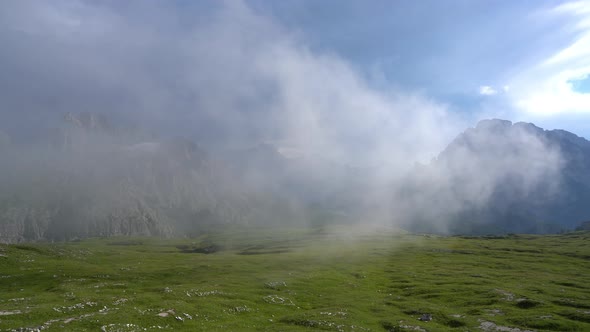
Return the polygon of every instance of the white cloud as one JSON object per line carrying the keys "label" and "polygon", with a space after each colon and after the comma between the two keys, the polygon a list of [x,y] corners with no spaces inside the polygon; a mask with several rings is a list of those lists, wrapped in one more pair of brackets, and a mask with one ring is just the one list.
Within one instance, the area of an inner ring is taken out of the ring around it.
{"label": "white cloud", "polygon": [[[115,8],[84,1],[71,1],[74,5],[63,8],[47,2],[29,3],[12,15],[19,18],[5,24],[20,27],[19,22],[35,21],[34,25],[19,30],[33,38],[45,41],[30,44],[28,50],[16,44],[13,62],[32,69],[28,81],[35,81],[39,91],[26,91],[30,94],[46,93],[57,97],[59,112],[79,109],[78,105],[116,112],[135,112],[136,118],[155,126],[173,128],[175,134],[188,135],[207,131],[213,140],[242,143],[246,140],[288,141],[299,150],[349,162],[386,163],[394,165],[411,165],[415,159],[428,160],[441,150],[463,125],[442,105],[422,95],[391,88],[375,89],[353,64],[336,55],[313,51],[302,38],[268,17],[262,15],[240,1],[225,1],[219,8],[209,9],[208,20],[197,21],[194,25],[182,26],[166,17],[179,15],[173,9],[144,7],[141,14],[128,18]],[[64,29],[65,33],[53,33],[57,28]],[[79,104],[67,104],[72,100],[80,100]],[[67,24],[63,22],[82,22],[78,25]],[[5,40],[14,40],[14,36],[5,36]],[[39,44],[45,45],[43,52],[39,51]],[[7,98],[0,98],[1,107]]]}
{"label": "white cloud", "polygon": [[581,79],[590,74],[590,2],[585,1],[570,2],[553,8],[549,14],[554,16],[565,17],[574,24],[565,26],[562,32],[564,36],[573,35],[577,36],[570,44],[556,52],[551,56],[531,68],[526,69],[514,78],[511,83],[511,97],[515,106],[522,111],[531,115],[547,116],[568,113],[590,113],[590,94],[576,91],[570,81]]}
{"label": "white cloud", "polygon": [[491,95],[495,95],[499,92],[490,86],[480,86],[479,91],[480,94],[489,96]]}

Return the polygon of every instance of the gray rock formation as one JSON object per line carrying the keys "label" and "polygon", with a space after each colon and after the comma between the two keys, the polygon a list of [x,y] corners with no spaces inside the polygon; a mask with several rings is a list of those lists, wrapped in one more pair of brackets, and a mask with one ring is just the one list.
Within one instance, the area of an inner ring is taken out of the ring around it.
{"label": "gray rock formation", "polygon": [[140,135],[127,136],[98,114],[67,114],[63,127],[54,132],[57,144],[17,145],[0,145],[0,242],[14,242],[32,240],[64,240],[81,237],[122,235],[175,236],[195,235],[208,229],[225,225],[276,224],[294,222],[319,226],[332,222],[374,221],[396,223],[415,231],[473,234],[517,232],[542,233],[574,228],[580,221],[590,219],[590,142],[569,132],[558,130],[546,131],[531,124],[487,119],[461,134],[429,165],[418,167],[409,176],[393,186],[368,183],[372,169],[355,169],[310,156],[286,157],[273,144],[266,144],[225,154],[212,155],[191,141],[183,139],[155,139]]}
{"label": "gray rock formation", "polygon": [[[513,123],[503,120],[485,120],[461,134],[428,166],[417,170],[405,185],[403,193],[396,197],[408,205],[407,227],[423,231],[435,231],[455,233],[540,233],[555,232],[565,229],[572,229],[582,220],[590,218],[590,161],[590,142],[571,133],[561,130],[546,131],[529,123]],[[419,205],[427,208],[418,209]]]}

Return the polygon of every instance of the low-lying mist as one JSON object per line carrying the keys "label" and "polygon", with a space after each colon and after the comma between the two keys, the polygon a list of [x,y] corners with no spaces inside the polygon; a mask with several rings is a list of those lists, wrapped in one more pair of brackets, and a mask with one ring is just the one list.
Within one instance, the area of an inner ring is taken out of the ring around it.
{"label": "low-lying mist", "polygon": [[130,3],[128,11],[138,10],[132,19],[106,5],[78,1],[62,3],[15,1],[2,4],[11,11],[1,11],[0,41],[6,46],[0,103],[0,235],[6,240],[70,239],[75,237],[119,235],[193,235],[218,225],[295,225],[316,227],[331,223],[396,226],[442,232],[458,232],[457,220],[488,221],[482,214],[493,200],[495,208],[507,210],[512,202],[533,199],[540,204],[558,193],[564,163],[560,148],[535,126],[494,121],[482,122],[451,140],[477,120],[449,112],[446,106],[417,92],[372,84],[372,79],[336,55],[310,48],[298,31],[290,31],[240,2],[221,2],[205,11],[195,22],[161,3],[138,8]]}

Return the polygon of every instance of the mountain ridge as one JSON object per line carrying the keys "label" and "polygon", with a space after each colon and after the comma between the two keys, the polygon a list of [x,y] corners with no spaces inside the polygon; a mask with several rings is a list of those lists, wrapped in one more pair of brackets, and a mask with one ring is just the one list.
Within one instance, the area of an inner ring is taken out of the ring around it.
{"label": "mountain ridge", "polygon": [[[411,217],[420,227],[410,224],[406,227],[423,230],[437,227],[434,214],[445,220],[437,223],[446,225],[444,229],[437,229],[444,233],[508,233],[515,232],[538,233],[549,233],[573,228],[590,216],[590,210],[584,202],[590,197],[590,177],[586,174],[590,167],[590,142],[584,138],[563,130],[545,130],[530,123],[519,122],[515,123],[505,120],[494,119],[480,121],[474,128],[470,128],[457,136],[422,173],[435,173],[416,176],[429,178],[431,183],[441,182],[440,173],[445,182],[439,191],[416,194],[426,207],[428,200],[442,200],[443,207],[435,208],[427,214],[413,213]],[[421,180],[412,179],[414,186],[426,186]]]}
{"label": "mountain ridge", "polygon": [[191,141],[183,139],[161,139],[135,133],[125,136],[124,130],[114,130],[108,119],[99,116],[68,114],[52,145],[27,149],[10,143],[10,137],[4,134],[0,148],[4,156],[0,163],[0,223],[0,241],[63,240],[80,237],[124,235],[169,236],[192,236],[211,228],[233,225],[272,224],[321,226],[330,223],[386,223],[421,232],[480,234],[525,232],[532,233],[548,233],[575,228],[579,222],[590,219],[590,209],[585,206],[590,199],[590,141],[564,130],[545,130],[530,123],[494,119],[482,121],[461,133],[429,164],[415,168],[399,179],[377,183],[372,182],[373,169],[356,168],[309,157],[287,158],[274,144],[264,143],[220,156],[210,153]]}

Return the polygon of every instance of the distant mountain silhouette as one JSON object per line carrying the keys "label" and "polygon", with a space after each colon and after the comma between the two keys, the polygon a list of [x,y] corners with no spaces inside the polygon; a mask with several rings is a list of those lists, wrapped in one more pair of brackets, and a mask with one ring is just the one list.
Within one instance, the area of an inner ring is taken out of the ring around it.
{"label": "distant mountain silhouette", "polygon": [[567,229],[572,229],[582,221],[590,218],[590,141],[563,130],[544,130],[529,123],[512,123],[507,120],[482,120],[477,126],[462,133],[429,165],[418,169],[404,186],[403,195],[398,194],[398,199],[411,202],[405,226],[414,230],[450,233],[484,234],[491,233],[549,233]]}
{"label": "distant mountain silhouette", "polygon": [[496,120],[485,120],[461,134],[428,165],[417,166],[409,175],[391,182],[375,183],[373,173],[380,170],[347,166],[318,156],[312,156],[266,143],[222,153],[209,152],[191,141],[183,139],[159,139],[154,136],[124,130],[99,114],[66,114],[62,127],[50,131],[46,140],[36,145],[12,144],[9,136],[0,132],[0,242],[14,242],[28,240],[64,240],[82,237],[127,235],[172,236],[196,235],[213,227],[292,224],[320,226],[331,223],[379,223],[394,224],[413,231],[471,234],[508,233],[547,233],[574,228],[590,217],[590,142],[564,130],[547,131],[530,124]]}

